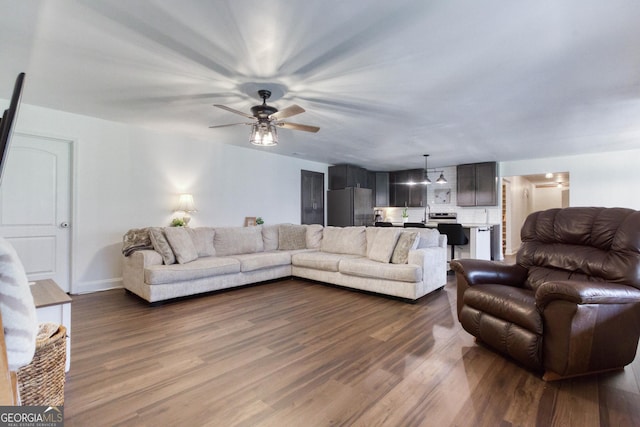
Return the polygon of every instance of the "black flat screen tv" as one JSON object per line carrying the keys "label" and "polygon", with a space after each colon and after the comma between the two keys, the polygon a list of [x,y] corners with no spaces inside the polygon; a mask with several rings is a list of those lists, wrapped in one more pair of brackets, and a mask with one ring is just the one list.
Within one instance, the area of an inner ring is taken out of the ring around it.
{"label": "black flat screen tv", "polygon": [[25,77],[25,73],[20,73],[17,77],[15,84],[13,93],[10,101],[9,108],[5,110],[0,125],[0,186],[1,184],[7,158],[14,125],[19,109],[23,85]]}

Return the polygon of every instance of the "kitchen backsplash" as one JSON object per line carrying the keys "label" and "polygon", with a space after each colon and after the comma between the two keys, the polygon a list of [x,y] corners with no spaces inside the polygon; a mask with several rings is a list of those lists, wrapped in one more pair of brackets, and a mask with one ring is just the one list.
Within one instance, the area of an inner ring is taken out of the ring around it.
{"label": "kitchen backsplash", "polygon": [[[430,212],[453,212],[457,213],[457,222],[469,224],[497,224],[501,223],[501,211],[499,207],[489,207],[467,208],[454,206],[443,209],[441,205],[435,205],[435,209],[432,205]],[[383,221],[392,222],[398,223],[402,222],[402,212],[404,208],[394,207],[388,207],[386,208],[379,208],[383,213]],[[428,222],[429,209],[421,208],[406,208],[409,215],[408,222],[421,222],[425,217],[425,210]]]}

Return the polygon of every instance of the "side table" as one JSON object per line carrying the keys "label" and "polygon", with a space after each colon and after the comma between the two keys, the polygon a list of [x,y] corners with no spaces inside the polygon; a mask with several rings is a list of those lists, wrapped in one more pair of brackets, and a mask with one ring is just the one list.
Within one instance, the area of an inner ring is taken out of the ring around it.
{"label": "side table", "polygon": [[71,348],[70,342],[71,338],[71,304],[72,300],[51,278],[34,282],[29,286],[35,302],[37,319],[39,323],[52,322],[64,325],[67,330],[68,338],[66,344],[66,358],[65,371],[68,372],[70,368],[70,364],[71,356],[70,352]]}

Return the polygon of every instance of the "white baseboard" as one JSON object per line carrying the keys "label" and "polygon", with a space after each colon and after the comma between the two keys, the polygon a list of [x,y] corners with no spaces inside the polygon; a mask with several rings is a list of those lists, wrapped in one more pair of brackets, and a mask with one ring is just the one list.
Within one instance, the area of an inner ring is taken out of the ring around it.
{"label": "white baseboard", "polygon": [[119,288],[123,288],[122,278],[115,278],[113,279],[109,279],[92,281],[77,283],[73,287],[71,294],[83,294],[102,291]]}

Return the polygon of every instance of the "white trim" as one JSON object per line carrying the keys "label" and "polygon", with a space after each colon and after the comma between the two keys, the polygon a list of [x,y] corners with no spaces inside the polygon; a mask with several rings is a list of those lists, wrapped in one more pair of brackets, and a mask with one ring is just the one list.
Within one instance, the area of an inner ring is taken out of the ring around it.
{"label": "white trim", "polygon": [[95,292],[108,290],[112,289],[123,288],[122,278],[120,276],[119,278],[90,281],[79,283],[75,285],[73,294],[82,294]]}

